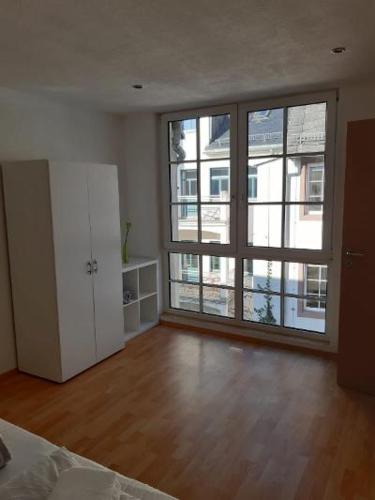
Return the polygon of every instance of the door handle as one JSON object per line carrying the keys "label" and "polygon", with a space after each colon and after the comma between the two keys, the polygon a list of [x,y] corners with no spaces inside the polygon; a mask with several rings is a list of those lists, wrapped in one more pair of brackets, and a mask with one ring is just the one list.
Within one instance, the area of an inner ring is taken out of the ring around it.
{"label": "door handle", "polygon": [[92,262],[92,270],[94,273],[98,273],[98,263],[96,259],[95,258]]}
{"label": "door handle", "polygon": [[93,271],[91,262],[89,260],[86,264],[86,270],[87,274],[91,275]]}
{"label": "door handle", "polygon": [[364,257],[364,254],[360,252],[356,252],[351,250],[348,250],[344,253],[346,253],[346,256],[351,257]]}

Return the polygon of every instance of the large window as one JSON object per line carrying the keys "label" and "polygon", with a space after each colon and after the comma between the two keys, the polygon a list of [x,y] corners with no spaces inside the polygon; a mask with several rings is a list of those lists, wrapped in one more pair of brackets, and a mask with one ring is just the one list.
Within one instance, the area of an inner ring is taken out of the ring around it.
{"label": "large window", "polygon": [[331,245],[332,149],[335,96],[329,93],[325,95],[276,100],[264,106],[248,104],[221,108],[212,112],[206,110],[166,115],[163,122],[168,135],[168,152],[164,166],[168,173],[168,233],[166,245],[169,263],[168,286],[170,308],[196,315],[203,314],[222,317],[244,326],[261,328],[273,332],[304,334],[311,333],[326,334],[326,317],[329,313],[327,289],[329,263],[332,258]]}

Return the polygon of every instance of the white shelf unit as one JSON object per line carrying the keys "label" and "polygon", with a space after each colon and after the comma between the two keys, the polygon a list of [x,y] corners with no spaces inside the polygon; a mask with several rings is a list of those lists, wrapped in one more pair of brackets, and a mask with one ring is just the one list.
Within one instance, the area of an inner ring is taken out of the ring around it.
{"label": "white shelf unit", "polygon": [[131,301],[123,305],[125,329],[125,340],[129,340],[134,337],[146,331],[159,323],[158,300],[158,261],[156,260],[144,257],[131,257],[126,265],[125,264],[122,271],[123,279],[123,291],[130,291],[133,297]]}

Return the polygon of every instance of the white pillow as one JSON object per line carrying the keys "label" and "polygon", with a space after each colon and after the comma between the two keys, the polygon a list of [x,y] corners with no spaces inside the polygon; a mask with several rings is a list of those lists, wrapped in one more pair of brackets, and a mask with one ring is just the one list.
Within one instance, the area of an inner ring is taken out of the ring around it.
{"label": "white pillow", "polygon": [[46,500],[52,491],[62,471],[79,465],[76,459],[64,448],[60,448],[48,456],[45,456],[35,464],[10,480],[0,488],[0,500]]}
{"label": "white pillow", "polygon": [[121,489],[119,481],[117,480],[115,472],[108,470],[103,470],[86,467],[74,467],[62,472],[48,500],[120,500]]}

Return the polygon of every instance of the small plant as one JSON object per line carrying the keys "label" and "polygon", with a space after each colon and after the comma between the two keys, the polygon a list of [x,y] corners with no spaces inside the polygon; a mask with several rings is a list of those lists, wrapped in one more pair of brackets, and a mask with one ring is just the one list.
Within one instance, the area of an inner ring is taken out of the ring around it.
{"label": "small plant", "polygon": [[267,265],[267,274],[265,284],[265,286],[259,286],[259,289],[264,292],[264,296],[265,302],[264,306],[257,308],[254,307],[254,310],[258,316],[259,322],[270,324],[276,324],[276,320],[273,313],[272,295],[269,294],[272,292],[271,284],[272,276],[272,262],[268,260]]}
{"label": "small plant", "polygon": [[132,226],[131,222],[127,221],[124,226],[124,231],[123,231],[125,235],[124,240],[122,251],[122,259],[124,264],[128,263],[129,258],[128,257],[128,238],[130,230]]}

